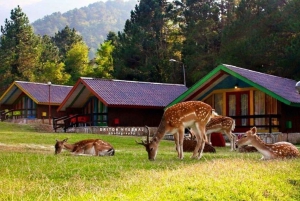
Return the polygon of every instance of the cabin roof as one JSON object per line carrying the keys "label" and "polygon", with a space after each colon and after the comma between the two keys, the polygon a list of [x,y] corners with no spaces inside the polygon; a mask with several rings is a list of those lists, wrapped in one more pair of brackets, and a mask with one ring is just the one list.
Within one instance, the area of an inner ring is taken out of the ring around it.
{"label": "cabin roof", "polygon": [[[27,96],[33,100],[36,104],[47,105],[49,104],[49,85],[45,83],[26,82],[24,81],[14,81],[10,86],[4,93],[0,98],[0,104],[13,104],[22,93],[26,94]],[[50,104],[53,105],[60,105],[66,96],[72,88],[73,87],[69,86],[50,84]]]}
{"label": "cabin roof", "polygon": [[88,78],[81,77],[74,86],[58,109],[62,111],[69,107],[74,108],[79,108],[83,106],[92,95],[96,97],[107,106],[114,107],[138,107],[147,108],[151,107],[156,108],[163,108],[166,106],[177,97],[187,90],[186,86],[179,84],[175,84],[153,83],[149,82],[129,81],[110,79]]}
{"label": "cabin roof", "polygon": [[197,82],[185,92],[169,104],[170,105],[180,102],[194,99],[201,100],[210,93],[214,90],[219,89],[225,89],[232,88],[236,85],[240,87],[253,87],[288,105],[300,107],[300,94],[296,91],[295,86],[298,81],[277,76],[267,74],[226,64],[222,64],[214,69],[204,77]]}

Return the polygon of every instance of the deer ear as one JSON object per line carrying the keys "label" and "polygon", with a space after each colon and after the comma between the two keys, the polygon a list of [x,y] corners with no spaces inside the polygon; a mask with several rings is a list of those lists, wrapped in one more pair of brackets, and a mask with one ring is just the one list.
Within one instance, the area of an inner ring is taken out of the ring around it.
{"label": "deer ear", "polygon": [[256,134],[257,133],[257,129],[258,128],[254,127],[251,129],[252,134]]}

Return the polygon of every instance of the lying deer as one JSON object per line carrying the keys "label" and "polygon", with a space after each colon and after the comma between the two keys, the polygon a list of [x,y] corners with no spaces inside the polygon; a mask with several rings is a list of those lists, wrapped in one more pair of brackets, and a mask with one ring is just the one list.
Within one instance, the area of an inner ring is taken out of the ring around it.
{"label": "lying deer", "polygon": [[244,145],[248,145],[250,144],[254,147],[263,155],[261,159],[261,160],[265,160],[274,159],[281,158],[279,159],[288,158],[299,157],[300,155],[299,151],[293,144],[286,142],[279,142],[272,144],[268,144],[262,141],[258,135],[257,136],[257,131],[256,127],[253,127],[252,129],[248,131],[238,140],[237,141],[237,145],[240,147]]}
{"label": "lying deer", "polygon": [[[186,136],[184,136],[183,147],[183,151],[186,152],[190,152],[194,151],[194,149],[197,144],[196,138],[195,135],[191,129],[186,128],[190,135],[190,137]],[[210,152],[211,153],[216,153],[216,151],[214,147],[208,142],[205,142],[203,150],[204,153]]]}
{"label": "lying deer", "polygon": [[211,118],[211,119],[206,126],[206,133],[208,136],[209,142],[211,142],[211,133],[216,132],[220,132],[227,135],[227,136],[230,141],[230,143],[231,151],[236,150],[235,141],[236,141],[236,137],[232,132],[235,128],[235,120],[229,117],[223,116],[217,116],[213,118]]}
{"label": "lying deer", "polygon": [[173,134],[174,136],[177,151],[179,159],[183,159],[183,149],[184,131],[186,127],[190,127],[194,130],[197,141],[197,144],[193,152],[192,158],[201,158],[205,142],[208,140],[205,133],[205,127],[211,118],[217,115],[214,111],[211,106],[203,102],[199,101],[188,101],[176,104],[166,109],[164,113],[158,128],[151,140],[150,139],[150,132],[148,128],[147,141],[142,141],[142,143],[137,143],[145,146],[148,156],[148,160],[155,160],[157,153],[159,143],[166,133]]}
{"label": "lying deer", "polygon": [[65,139],[61,141],[57,140],[56,139],[55,150],[55,154],[59,154],[62,150],[63,149],[65,149],[71,152],[72,154],[77,155],[97,156],[113,156],[115,152],[114,148],[108,143],[102,140],[98,139],[89,139],[80,141],[73,144],[68,144],[67,142],[68,138]]}

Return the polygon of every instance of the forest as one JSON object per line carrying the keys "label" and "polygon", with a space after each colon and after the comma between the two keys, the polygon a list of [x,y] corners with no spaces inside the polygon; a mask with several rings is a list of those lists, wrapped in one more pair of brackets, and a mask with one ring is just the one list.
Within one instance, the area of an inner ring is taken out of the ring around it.
{"label": "forest", "polygon": [[122,31],[107,30],[106,37],[102,43],[98,43],[94,58],[89,58],[90,48],[76,29],[67,25],[53,35],[45,35],[35,34],[25,14],[19,6],[12,11],[10,18],[1,29],[0,52],[0,87],[3,89],[16,80],[40,82],[51,82],[57,84],[73,85],[79,77],[112,78],[126,80],[184,84],[183,68],[185,71],[187,87],[191,86],[219,64],[229,64],[256,71],[293,79],[300,80],[300,25],[299,0],[183,0],[179,1],[153,0],[140,0],[130,14],[129,19],[125,21]]}

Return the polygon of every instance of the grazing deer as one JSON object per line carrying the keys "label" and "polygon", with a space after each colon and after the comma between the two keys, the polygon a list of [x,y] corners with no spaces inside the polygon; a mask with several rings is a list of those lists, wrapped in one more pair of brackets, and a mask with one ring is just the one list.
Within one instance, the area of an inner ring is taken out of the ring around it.
{"label": "grazing deer", "polygon": [[272,144],[268,144],[262,141],[258,135],[257,136],[257,131],[256,127],[253,127],[252,129],[248,131],[238,140],[237,141],[237,145],[240,147],[244,145],[248,145],[250,144],[254,147],[263,155],[261,159],[262,160],[276,159],[279,158],[279,159],[288,158],[299,157],[300,153],[298,149],[292,144],[287,142],[279,142]]}
{"label": "grazing deer", "polygon": [[71,152],[72,154],[77,155],[97,156],[113,156],[115,152],[114,148],[108,143],[102,140],[98,139],[89,139],[80,141],[73,144],[68,144],[67,142],[68,138],[65,139],[61,141],[57,140],[56,139],[55,150],[55,154],[59,154],[62,150],[63,149],[65,149]]}
{"label": "grazing deer", "polygon": [[235,120],[229,117],[223,116],[218,116],[211,118],[211,120],[207,123],[206,128],[206,133],[208,136],[208,141],[211,142],[211,133],[216,132],[220,132],[227,135],[227,136],[230,141],[230,143],[231,151],[236,150],[235,141],[236,141],[236,137],[232,132],[235,128]]}
{"label": "grazing deer", "polygon": [[183,160],[183,149],[184,131],[186,127],[191,127],[195,132],[196,137],[197,141],[197,145],[196,145],[193,153],[192,158],[201,158],[205,142],[207,140],[205,132],[205,127],[207,123],[213,116],[217,115],[214,111],[211,106],[207,104],[200,101],[189,101],[176,104],[166,109],[164,113],[158,128],[156,132],[150,141],[149,137],[150,133],[149,128],[148,130],[147,141],[142,141],[142,143],[136,143],[143,145],[148,153],[148,160],[155,160],[157,153],[159,143],[166,133],[173,134],[175,139],[176,149],[178,153],[178,157]]}

